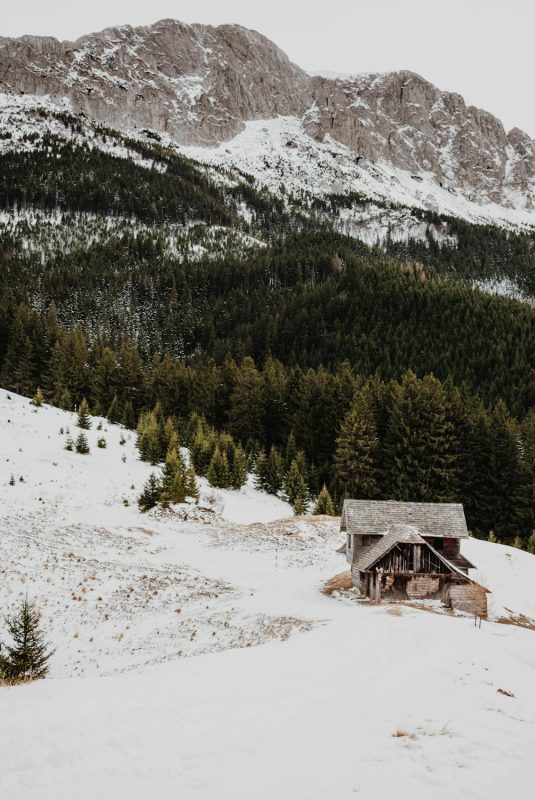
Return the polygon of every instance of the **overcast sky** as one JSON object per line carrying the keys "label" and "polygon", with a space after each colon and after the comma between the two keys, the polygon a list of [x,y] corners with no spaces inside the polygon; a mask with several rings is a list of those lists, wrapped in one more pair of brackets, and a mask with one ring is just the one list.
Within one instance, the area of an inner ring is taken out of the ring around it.
{"label": "overcast sky", "polygon": [[502,119],[506,128],[521,127],[535,138],[535,106],[533,88],[535,73],[535,0],[325,0],[321,3],[314,0],[107,0],[1,0],[0,36],[19,36],[26,33],[55,36],[61,39],[74,39],[83,34],[118,24],[144,25],[169,17],[188,22],[219,23],[238,23],[258,30],[276,42],[292,60],[305,69],[356,72],[408,69],[418,72],[441,88],[462,93],[468,102],[490,111]]}

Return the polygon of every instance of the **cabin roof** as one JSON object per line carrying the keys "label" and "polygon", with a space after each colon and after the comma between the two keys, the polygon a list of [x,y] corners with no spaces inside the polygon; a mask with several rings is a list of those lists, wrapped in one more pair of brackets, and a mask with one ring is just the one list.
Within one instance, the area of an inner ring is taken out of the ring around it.
{"label": "cabin roof", "polygon": [[348,500],[344,501],[342,516],[342,530],[349,534],[368,535],[387,535],[395,525],[404,525],[414,527],[421,536],[457,538],[468,538],[468,532],[462,504],[446,503],[415,503],[395,501]]}

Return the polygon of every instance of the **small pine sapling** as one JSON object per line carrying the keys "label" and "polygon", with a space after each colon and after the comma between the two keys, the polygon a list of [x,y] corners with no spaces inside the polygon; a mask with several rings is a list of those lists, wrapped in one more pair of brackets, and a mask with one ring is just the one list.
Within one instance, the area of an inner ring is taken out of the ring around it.
{"label": "small pine sapling", "polygon": [[97,440],[97,447],[101,449],[105,449],[107,447],[107,443],[105,438],[103,437],[99,437]]}
{"label": "small pine sapling", "polygon": [[68,434],[65,445],[65,449],[69,451],[73,451],[74,447],[74,442],[71,436],[69,435]]}
{"label": "small pine sapling", "polygon": [[12,642],[4,645],[0,654],[0,673],[8,680],[17,681],[38,679],[45,677],[48,671],[48,662],[54,651],[50,649],[41,630],[39,612],[26,597],[22,603],[17,613],[7,619],[7,629]]}
{"label": "small pine sapling", "polygon": [[314,513],[316,515],[323,515],[334,516],[334,508],[330,494],[325,484],[324,484],[315,504]]}
{"label": "small pine sapling", "polygon": [[77,453],[82,454],[89,454],[90,452],[89,444],[87,438],[83,432],[80,433],[76,440],[75,447]]}
{"label": "small pine sapling", "polygon": [[158,504],[162,490],[161,484],[154,473],[151,473],[143,488],[142,492],[138,499],[138,506],[141,511],[145,512],[156,506]]}
{"label": "small pine sapling", "polygon": [[83,430],[89,430],[91,427],[90,411],[87,402],[84,397],[81,403],[78,410],[77,422],[77,426]]}
{"label": "small pine sapling", "polygon": [[31,399],[31,404],[37,407],[41,407],[44,401],[44,398],[41,390],[39,386],[36,392],[32,400]]}
{"label": "small pine sapling", "polygon": [[197,502],[199,501],[200,494],[193,465],[190,465],[186,471],[186,497],[189,497],[193,499]]}

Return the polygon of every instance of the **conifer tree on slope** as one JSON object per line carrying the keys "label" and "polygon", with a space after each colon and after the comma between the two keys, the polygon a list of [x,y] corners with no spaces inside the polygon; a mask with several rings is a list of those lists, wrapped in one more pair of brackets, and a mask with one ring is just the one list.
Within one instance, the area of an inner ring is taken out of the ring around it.
{"label": "conifer tree on slope", "polygon": [[34,396],[31,402],[32,404],[33,405],[37,407],[41,407],[44,401],[44,398],[41,390],[40,387],[38,387]]}
{"label": "conifer tree on slope", "polygon": [[334,470],[337,489],[341,497],[368,499],[376,498],[379,492],[377,463],[378,441],[374,419],[368,395],[363,392],[357,395],[350,409],[342,421],[334,458]]}
{"label": "conifer tree on slope", "polygon": [[185,487],[186,497],[190,497],[197,501],[198,501],[200,495],[193,465],[189,464],[191,465],[186,469],[186,483]]}
{"label": "conifer tree on slope", "polygon": [[116,394],[112,400],[107,411],[106,416],[109,422],[113,424],[116,424],[120,422],[122,417],[122,413],[118,399]]}
{"label": "conifer tree on slope", "polygon": [[75,449],[77,453],[82,454],[90,454],[90,449],[89,444],[87,438],[83,432],[81,431],[75,442]]}
{"label": "conifer tree on slope", "polygon": [[7,619],[7,628],[12,643],[3,645],[0,651],[0,673],[9,680],[44,678],[48,671],[48,662],[54,651],[50,649],[41,630],[39,613],[26,597],[22,602],[18,612]]}
{"label": "conifer tree on slope", "polygon": [[230,484],[230,471],[226,453],[221,451],[221,449],[217,446],[212,457],[208,470],[207,475],[208,480],[211,485],[218,488],[227,488]]}
{"label": "conifer tree on slope", "polygon": [[306,482],[296,458],[292,462],[284,480],[284,496],[293,507],[299,498],[302,502],[305,507],[308,494]]}
{"label": "conifer tree on slope", "polygon": [[323,515],[334,516],[334,509],[331,497],[325,484],[322,489],[317,499],[314,510],[314,515]]}
{"label": "conifer tree on slope", "polygon": [[269,493],[276,494],[281,490],[283,482],[284,470],[284,465],[283,460],[277,448],[272,446],[267,456],[263,451],[257,460],[255,471],[255,483],[257,487]]}
{"label": "conifer tree on slope", "polygon": [[145,512],[156,506],[160,500],[162,489],[161,483],[153,472],[152,472],[143,488],[142,492],[138,499],[138,506],[141,511]]}
{"label": "conifer tree on slope", "polygon": [[232,462],[230,466],[230,485],[235,489],[239,489],[243,486],[247,479],[247,460],[244,451],[240,445],[234,445],[232,452]]}
{"label": "conifer tree on slope", "polygon": [[89,430],[91,427],[90,411],[85,397],[80,404],[78,411],[77,420],[77,426],[84,430]]}
{"label": "conifer tree on slope", "polygon": [[167,502],[176,503],[183,503],[186,498],[186,483],[185,466],[182,457],[175,447],[171,447],[168,452],[163,470],[162,483],[162,496]]}
{"label": "conifer tree on slope", "polygon": [[404,375],[400,385],[393,385],[390,415],[384,448],[390,494],[396,499],[404,501],[430,502],[451,501],[454,497],[454,489],[456,473],[454,430],[446,415],[445,395],[441,383],[433,376],[427,376],[421,381],[410,371]]}

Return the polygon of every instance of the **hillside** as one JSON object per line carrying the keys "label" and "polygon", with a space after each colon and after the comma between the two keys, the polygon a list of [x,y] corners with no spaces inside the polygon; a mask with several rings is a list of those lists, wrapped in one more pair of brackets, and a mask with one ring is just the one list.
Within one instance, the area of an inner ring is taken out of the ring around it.
{"label": "hillside", "polygon": [[[435,795],[499,800],[508,789],[523,790],[531,778],[531,730],[535,722],[533,694],[535,639],[533,631],[496,623],[495,619],[524,615],[535,619],[534,556],[511,548],[470,539],[465,550],[479,568],[475,576],[490,589],[490,620],[477,629],[469,618],[430,613],[407,606],[360,606],[351,593],[326,598],[320,591],[324,581],[344,568],[337,518],[288,518],[289,506],[248,486],[236,492],[204,489],[199,509],[179,506],[176,513],[139,513],[134,500],[151,467],[137,460],[132,434],[95,417],[89,435],[91,453],[84,456],[64,450],[65,430],[75,431],[75,415],[46,406],[35,409],[25,397],[0,392],[2,455],[0,522],[1,610],[8,610],[26,593],[39,604],[55,651],[50,678],[27,687],[2,689],[0,790],[15,799],[39,794],[42,798],[93,797],[96,792],[139,798],[152,791],[162,798],[218,792],[234,796],[288,794],[313,798],[362,792],[373,800],[401,785],[413,797],[427,799],[431,782]],[[107,439],[106,450],[94,446],[100,435]]]}

